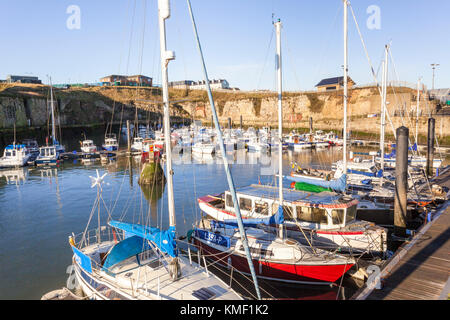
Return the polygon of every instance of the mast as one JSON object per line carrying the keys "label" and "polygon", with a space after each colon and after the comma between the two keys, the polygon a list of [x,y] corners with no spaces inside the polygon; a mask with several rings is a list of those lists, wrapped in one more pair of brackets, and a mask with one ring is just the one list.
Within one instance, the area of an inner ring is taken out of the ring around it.
{"label": "mast", "polygon": [[173,184],[172,155],[171,156],[170,133],[170,122],[169,105],[168,82],[168,64],[170,61],[175,59],[175,55],[173,51],[167,51],[166,48],[165,20],[170,17],[170,4],[169,0],[158,0],[159,18],[160,40],[161,71],[162,75],[162,88],[164,108],[164,116],[163,120],[166,157],[168,192],[168,200],[169,222],[171,227],[176,225],[174,205]]}
{"label": "mast", "polygon": [[415,134],[416,144],[418,144],[418,132],[419,114],[420,96],[420,83],[421,81],[419,77],[417,85],[417,98],[416,115],[416,123]]}
{"label": "mast", "polygon": [[348,92],[348,0],[343,0],[344,4],[344,46],[344,64],[343,68],[344,74],[343,84],[344,86],[343,90],[344,90],[343,94],[344,98],[343,104],[344,114],[344,126],[343,130],[344,134],[343,141],[343,174],[347,174],[347,114]]}
{"label": "mast", "polygon": [[[176,58],[173,51],[167,51],[166,48],[165,20],[170,17],[170,0],[158,0],[158,11],[160,35],[160,49],[162,81],[162,86],[164,109],[164,120],[163,118],[166,159],[166,170],[168,186],[168,195],[169,229],[175,230],[176,225],[174,204],[173,183],[172,156],[171,152],[170,125],[169,100],[168,85],[168,63]],[[181,274],[180,266],[177,257],[175,257],[170,260],[168,268],[173,281],[177,280]]]}
{"label": "mast", "polygon": [[385,45],[385,59],[383,63],[383,69],[382,92],[381,115],[381,125],[380,140],[381,164],[382,176],[380,179],[382,185],[383,180],[384,170],[385,143],[385,129],[386,107],[387,85],[387,81],[388,59],[388,45]]}
{"label": "mast", "polygon": [[[279,160],[278,158],[279,166],[279,204],[283,209],[283,174],[282,151],[282,114],[283,116],[282,107],[282,80],[281,57],[281,29],[282,25],[279,18],[275,24],[277,41],[276,46],[276,62],[277,78],[278,100],[278,117],[279,149]],[[283,225],[279,225],[279,229],[278,232],[279,238],[283,239]]]}
{"label": "mast", "polygon": [[52,137],[53,145],[55,145],[56,136],[55,135],[55,125],[54,108],[53,93],[52,86],[51,77],[49,77],[50,85],[50,95],[51,93],[50,100],[51,107],[52,125]]}
{"label": "mast", "polygon": [[197,45],[200,55],[202,68],[209,99],[211,107],[212,115],[217,134],[218,139],[227,179],[228,184],[232,198],[242,243],[245,251],[248,264],[257,295],[258,299],[261,300],[261,297],[257,279],[249,248],[246,234],[244,228],[241,215],[233,180],[230,170],[227,158],[222,134],[211,90],[208,76],[199,39],[196,25],[191,6],[190,0],[187,0],[189,10]]}

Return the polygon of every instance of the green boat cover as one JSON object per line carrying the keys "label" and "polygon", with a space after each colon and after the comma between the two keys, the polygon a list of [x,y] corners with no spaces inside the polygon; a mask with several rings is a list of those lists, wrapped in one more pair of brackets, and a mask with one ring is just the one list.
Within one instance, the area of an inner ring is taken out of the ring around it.
{"label": "green boat cover", "polygon": [[329,188],[326,188],[319,186],[303,182],[296,182],[294,188],[296,190],[306,191],[310,192],[319,193],[325,191],[333,191]]}

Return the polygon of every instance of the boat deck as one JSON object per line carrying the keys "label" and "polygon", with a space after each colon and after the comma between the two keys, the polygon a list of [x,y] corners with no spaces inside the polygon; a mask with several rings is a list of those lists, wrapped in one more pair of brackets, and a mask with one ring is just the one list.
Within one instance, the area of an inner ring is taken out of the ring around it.
{"label": "boat deck", "polygon": [[[405,244],[400,247],[387,265],[381,270],[382,288],[372,290],[366,287],[364,287],[351,298],[359,300],[444,300],[449,299],[450,287],[450,209],[449,202],[446,202],[440,213],[430,222],[421,228],[410,242]],[[450,182],[448,178],[446,183]]]}

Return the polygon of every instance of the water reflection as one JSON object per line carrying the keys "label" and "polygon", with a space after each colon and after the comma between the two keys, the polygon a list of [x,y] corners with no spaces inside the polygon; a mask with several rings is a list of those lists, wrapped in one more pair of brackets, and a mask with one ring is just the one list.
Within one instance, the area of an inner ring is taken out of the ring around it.
{"label": "water reflection", "polygon": [[28,177],[28,170],[25,168],[16,168],[18,169],[1,170],[0,173],[0,178],[4,177],[6,181],[6,184],[13,184],[20,185],[25,183]]}

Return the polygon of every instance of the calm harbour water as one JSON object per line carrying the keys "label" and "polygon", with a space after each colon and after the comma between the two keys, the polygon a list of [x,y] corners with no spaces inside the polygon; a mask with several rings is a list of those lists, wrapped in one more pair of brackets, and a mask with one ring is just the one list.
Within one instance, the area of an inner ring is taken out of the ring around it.
{"label": "calm harbour water", "polygon": [[[151,188],[142,188],[137,182],[140,171],[140,160],[123,157],[107,165],[101,165],[100,160],[88,165],[76,160],[65,161],[56,168],[44,168],[28,167],[12,171],[4,170],[0,171],[0,263],[0,299],[40,299],[43,294],[65,286],[69,276],[66,272],[71,263],[72,252],[68,243],[68,237],[72,232],[76,234],[83,232],[86,227],[97,193],[96,188],[91,188],[91,176],[96,176],[96,170],[102,175],[107,172],[103,189],[103,197],[113,219],[138,223],[149,217],[152,226],[168,227],[167,208],[167,187]],[[186,153],[181,159],[174,158],[174,189],[177,220],[177,231],[179,235],[185,235],[192,225],[200,216],[196,199],[203,195],[223,192],[228,187],[222,162],[214,157],[195,157]],[[234,162],[231,166],[235,185],[240,187],[259,182],[275,185],[277,178],[269,174],[277,169],[275,152],[265,160],[258,154],[239,150],[228,154],[229,161]],[[284,152],[284,174],[289,174],[291,162],[296,162],[305,166],[329,167],[332,162],[341,159],[341,148],[331,148],[320,151]],[[276,297],[286,298],[321,299],[336,299],[337,288],[323,287],[285,287],[277,288],[267,285]],[[6,181],[12,174],[24,175],[22,181]],[[75,150],[79,142],[73,141],[65,145],[67,150]],[[356,289],[344,284],[346,298]],[[105,225],[108,215],[102,206],[101,221]],[[97,228],[97,219],[95,215],[88,229]],[[101,137],[94,139],[96,145],[101,145]]]}

